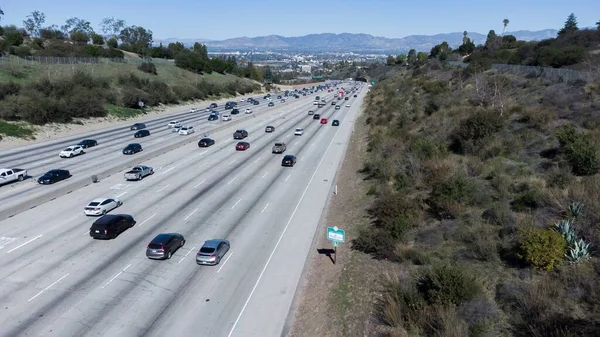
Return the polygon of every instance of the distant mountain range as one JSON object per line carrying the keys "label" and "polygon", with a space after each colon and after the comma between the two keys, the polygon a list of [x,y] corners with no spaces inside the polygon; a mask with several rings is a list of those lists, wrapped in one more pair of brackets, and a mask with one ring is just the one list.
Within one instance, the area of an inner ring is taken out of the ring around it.
{"label": "distant mountain range", "polygon": [[[233,38],[219,41],[204,39],[190,39],[180,40],[172,38],[156,41],[164,44],[176,41],[180,41],[187,45],[191,45],[196,42],[206,44],[209,50],[251,50],[327,52],[405,52],[411,49],[428,52],[434,46],[444,41],[448,42],[453,48],[462,44],[463,32],[456,32],[433,35],[412,35],[401,38],[394,38],[378,37],[367,34],[353,34],[349,33],[335,34],[331,33],[313,34],[295,37],[287,37],[276,35],[263,36],[250,38],[246,37]],[[507,35],[514,35],[517,39],[526,41],[539,40],[556,37],[558,31],[554,29],[547,29],[538,31],[530,31],[524,30],[504,33]],[[475,44],[484,44],[488,35],[475,32],[468,32],[468,37],[474,40]],[[502,34],[499,30],[496,34]]]}

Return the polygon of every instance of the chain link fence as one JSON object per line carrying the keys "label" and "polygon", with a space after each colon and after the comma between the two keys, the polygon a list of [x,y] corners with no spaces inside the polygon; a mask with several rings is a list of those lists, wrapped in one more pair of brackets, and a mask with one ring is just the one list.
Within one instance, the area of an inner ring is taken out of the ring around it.
{"label": "chain link fence", "polygon": [[[592,81],[596,75],[592,72],[580,71],[564,68],[541,67],[535,66],[514,65],[504,64],[492,64],[491,67],[501,72],[507,72],[519,74],[531,78],[542,78],[553,81],[560,82],[571,82],[579,80],[588,81]],[[469,65],[465,63],[459,61],[449,61],[449,65],[465,68]]]}
{"label": "chain link fence", "polygon": [[0,57],[0,65],[9,65],[13,66],[37,64],[57,65],[74,64],[102,64],[123,63],[140,64],[145,62],[162,63],[170,63],[174,64],[174,60],[151,58],[104,58],[82,57],[56,57],[34,56],[25,56],[21,57],[11,56]]}

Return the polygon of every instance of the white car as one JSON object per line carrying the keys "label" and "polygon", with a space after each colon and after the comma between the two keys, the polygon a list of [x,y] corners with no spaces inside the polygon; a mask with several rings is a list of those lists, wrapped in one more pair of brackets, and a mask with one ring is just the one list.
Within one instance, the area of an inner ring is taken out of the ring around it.
{"label": "white car", "polygon": [[350,107],[350,104],[346,104],[346,107]]}
{"label": "white car", "polygon": [[241,97],[240,102],[244,102],[247,100],[243,98],[242,99]]}
{"label": "white car", "polygon": [[253,111],[249,108],[246,108],[245,111],[246,114],[251,114],[252,112]]}
{"label": "white car", "polygon": [[59,156],[62,158],[70,158],[75,156],[80,155],[85,153],[82,146],[78,145],[74,145],[76,146],[70,146],[60,152]]}
{"label": "white car", "polygon": [[232,120],[232,117],[229,115],[223,115],[222,118],[223,121],[228,121]]}
{"label": "white car", "polygon": [[198,111],[197,108],[191,108],[190,111],[190,113],[193,113]]}
{"label": "white car", "polygon": [[179,131],[179,135],[188,135],[194,133],[194,128],[191,126],[183,126]]}
{"label": "white car", "polygon": [[294,134],[295,135],[301,135],[299,136],[303,135],[304,131],[304,129],[302,128],[296,128]]}
{"label": "white car", "polygon": [[99,198],[91,201],[84,209],[85,215],[92,216],[98,216],[103,215],[116,208],[122,205],[122,201],[118,199],[114,198]]}
{"label": "white car", "polygon": [[181,126],[181,123],[178,121],[172,121],[170,122],[169,122],[167,126],[170,128],[176,127],[177,126]]}

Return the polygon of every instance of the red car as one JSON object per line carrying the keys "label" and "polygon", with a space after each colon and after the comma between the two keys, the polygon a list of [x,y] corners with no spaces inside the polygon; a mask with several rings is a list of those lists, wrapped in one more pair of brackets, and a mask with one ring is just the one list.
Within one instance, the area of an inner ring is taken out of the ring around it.
{"label": "red car", "polygon": [[328,122],[328,120],[326,118],[322,118],[320,122],[322,124],[327,124]]}
{"label": "red car", "polygon": [[236,146],[236,150],[239,151],[244,151],[250,147],[250,144],[247,142],[238,142]]}

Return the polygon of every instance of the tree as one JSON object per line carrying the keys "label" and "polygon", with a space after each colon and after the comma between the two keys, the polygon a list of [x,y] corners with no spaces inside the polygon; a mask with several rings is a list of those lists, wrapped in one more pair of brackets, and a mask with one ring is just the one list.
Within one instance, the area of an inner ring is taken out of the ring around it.
{"label": "tree", "polygon": [[398,54],[396,58],[396,63],[401,65],[405,65],[407,61],[407,57],[406,54]]}
{"label": "tree", "polygon": [[417,54],[415,49],[410,49],[407,56],[407,62],[409,66],[412,66],[416,64],[417,60]]}
{"label": "tree", "polygon": [[[597,25],[597,29],[600,30],[600,20],[595,23]],[[1,13],[1,8],[0,11]]]}
{"label": "tree", "polygon": [[469,40],[468,36],[468,32],[466,31],[463,32],[463,36],[462,43],[464,44],[468,42]]}
{"label": "tree", "polygon": [[104,39],[102,35],[96,33],[92,33],[91,35],[92,43],[95,45],[103,45],[104,43]]}
{"label": "tree", "polygon": [[149,49],[152,45],[153,39],[153,34],[151,30],[146,30],[145,28],[137,26],[132,26],[124,29],[120,31],[119,38],[121,39],[122,43],[130,47],[131,51],[137,53],[141,55],[146,55]]}
{"label": "tree", "polygon": [[446,41],[445,41],[440,44],[435,46],[431,49],[429,57],[432,58],[438,58],[442,61],[448,60],[447,59],[448,55],[451,51],[450,47]]}
{"label": "tree", "polygon": [[74,42],[76,42],[82,44],[86,44],[88,43],[90,39],[90,35],[82,31],[78,30],[73,30],[70,35],[70,39]]}
{"label": "tree", "polygon": [[102,19],[100,26],[101,32],[105,34],[105,36],[109,36],[113,38],[118,39],[119,35],[122,30],[126,28],[126,20],[116,19],[112,17],[110,18],[106,18]]}
{"label": "tree", "polygon": [[417,65],[421,66],[426,64],[428,58],[428,54],[424,52],[419,52],[416,56],[417,61]]}
{"label": "tree", "polygon": [[392,66],[394,65],[396,60],[395,59],[392,55],[389,55],[387,58],[386,63],[388,66]]}
{"label": "tree", "polygon": [[74,32],[81,32],[87,34],[88,38],[94,31],[92,27],[90,22],[76,17],[68,19],[65,23],[61,28],[65,34],[71,34]]}
{"label": "tree", "polygon": [[4,17],[4,13],[0,7],[0,22],[2,17],[3,15]]}
{"label": "tree", "polygon": [[574,32],[579,30],[576,16],[572,12],[568,17],[563,28],[559,30],[558,35],[558,36],[562,36],[566,34]]}
{"label": "tree", "polygon": [[508,27],[509,21],[509,19],[504,19],[503,22],[503,30],[502,35],[503,37],[505,32],[507,25]]}
{"label": "tree", "polygon": [[31,36],[40,37],[39,32],[42,28],[42,27],[45,22],[45,14],[40,12],[36,10],[31,13],[23,23],[25,29],[29,34]]}
{"label": "tree", "polygon": [[499,46],[501,42],[501,38],[497,36],[494,30],[490,30],[487,36],[487,38],[485,44],[485,49],[486,49],[491,53],[493,53]]}
{"label": "tree", "polygon": [[463,43],[459,46],[458,51],[461,56],[463,56],[470,55],[475,49],[475,45],[473,41],[466,35],[468,35],[467,31],[463,31]]}

